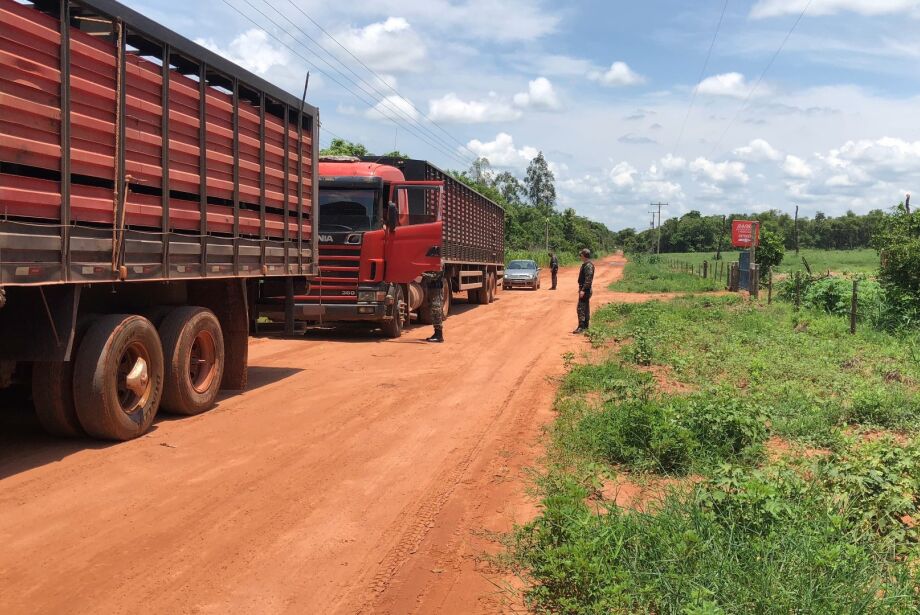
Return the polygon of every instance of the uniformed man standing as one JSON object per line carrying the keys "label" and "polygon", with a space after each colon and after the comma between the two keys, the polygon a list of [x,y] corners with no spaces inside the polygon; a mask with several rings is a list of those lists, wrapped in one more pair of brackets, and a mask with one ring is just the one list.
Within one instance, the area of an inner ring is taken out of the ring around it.
{"label": "uniformed man standing", "polygon": [[551,290],[556,290],[557,286],[557,281],[559,265],[558,259],[554,252],[549,253],[550,258],[550,262],[551,276],[552,283]]}
{"label": "uniformed man standing", "polygon": [[572,333],[577,334],[582,333],[588,329],[590,318],[590,300],[592,293],[592,287],[595,270],[594,264],[590,261],[591,255],[590,250],[586,249],[582,249],[580,253],[583,263],[581,267],[578,279],[579,291],[577,310],[579,324],[577,329]]}
{"label": "uniformed man standing", "polygon": [[431,313],[431,318],[434,329],[434,334],[425,341],[436,343],[443,343],[443,298],[444,280],[442,271],[435,272],[426,272],[423,277],[426,284],[427,292]]}

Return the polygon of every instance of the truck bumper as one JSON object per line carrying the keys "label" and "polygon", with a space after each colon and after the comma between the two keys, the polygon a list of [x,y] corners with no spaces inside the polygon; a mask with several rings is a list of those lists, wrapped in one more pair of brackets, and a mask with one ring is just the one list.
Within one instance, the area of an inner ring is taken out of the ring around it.
{"label": "truck bumper", "polygon": [[355,322],[373,320],[380,321],[387,317],[387,306],[382,303],[361,303],[344,305],[309,303],[298,303],[294,308],[294,316],[299,320],[306,320],[310,321],[323,320],[331,322],[336,321],[351,321]]}

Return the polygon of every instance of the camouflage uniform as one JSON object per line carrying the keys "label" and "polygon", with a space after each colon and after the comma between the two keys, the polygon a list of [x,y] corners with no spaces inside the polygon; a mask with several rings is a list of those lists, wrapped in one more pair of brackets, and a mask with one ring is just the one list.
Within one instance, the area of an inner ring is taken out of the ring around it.
{"label": "camouflage uniform", "polygon": [[423,278],[426,284],[431,313],[431,319],[437,336],[442,330],[443,316],[443,284],[444,286],[443,272],[427,272],[423,274]]}
{"label": "camouflage uniform", "polygon": [[578,279],[579,291],[584,293],[583,297],[579,296],[577,307],[578,320],[580,329],[588,329],[590,320],[590,300],[592,293],[592,287],[595,270],[594,264],[590,261],[587,261],[582,264]]}
{"label": "camouflage uniform", "polygon": [[553,254],[550,261],[551,276],[552,284],[551,289],[557,289],[557,284],[559,264],[557,256]]}

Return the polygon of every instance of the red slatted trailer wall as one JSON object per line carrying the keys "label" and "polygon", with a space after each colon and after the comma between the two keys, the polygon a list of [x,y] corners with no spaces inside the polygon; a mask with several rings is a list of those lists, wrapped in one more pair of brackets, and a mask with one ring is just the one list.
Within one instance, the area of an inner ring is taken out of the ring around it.
{"label": "red slatted trailer wall", "polygon": [[[110,0],[79,0],[60,4],[70,10],[69,29],[56,14],[13,0],[0,0],[0,221],[0,283],[17,283],[3,265],[60,261],[57,271],[43,271],[40,283],[76,280],[89,269],[71,267],[72,236],[90,237],[99,253],[104,231],[123,233],[123,248],[125,265],[135,261],[154,268],[139,272],[157,276],[313,274],[314,175],[316,160],[313,145],[318,123],[316,110]],[[14,249],[9,235],[26,227],[48,225],[44,236],[59,235],[58,257]],[[202,243],[194,259],[188,246],[171,250],[172,243]],[[62,121],[62,108],[69,106],[69,123]],[[69,142],[69,156],[62,156],[62,142]],[[162,251],[145,245],[162,241]],[[69,87],[62,98],[62,74]]]}

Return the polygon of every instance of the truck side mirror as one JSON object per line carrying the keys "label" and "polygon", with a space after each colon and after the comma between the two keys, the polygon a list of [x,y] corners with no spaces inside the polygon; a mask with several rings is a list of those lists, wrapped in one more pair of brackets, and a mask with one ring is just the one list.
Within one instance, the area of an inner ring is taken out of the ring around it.
{"label": "truck side mirror", "polygon": [[399,216],[398,209],[395,203],[389,202],[387,209],[387,225],[390,230],[395,230],[398,225],[399,220]]}

